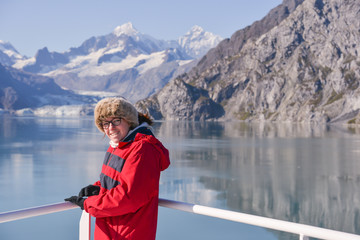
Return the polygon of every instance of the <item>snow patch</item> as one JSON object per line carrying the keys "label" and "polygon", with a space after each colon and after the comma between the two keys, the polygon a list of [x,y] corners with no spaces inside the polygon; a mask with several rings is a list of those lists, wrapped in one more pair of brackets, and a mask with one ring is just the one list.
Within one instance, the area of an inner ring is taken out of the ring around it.
{"label": "snow patch", "polygon": [[190,60],[182,60],[178,61],[179,66],[182,66],[187,64],[195,60],[192,59]]}
{"label": "snow patch", "polygon": [[108,75],[117,71],[125,70],[135,65],[138,60],[132,56],[128,56],[127,58],[120,62],[104,62],[100,65],[95,64],[91,65],[93,66],[87,65],[83,67],[78,75],[78,77],[97,76],[103,76]]}
{"label": "snow patch", "polygon": [[46,106],[35,109],[26,108],[26,109],[17,110],[14,115],[21,116],[48,116],[55,117],[53,116],[60,117],[73,117],[88,116],[93,114],[93,110],[95,106],[95,104],[93,105],[76,105],[54,106]]}
{"label": "snow patch", "polygon": [[115,92],[98,91],[90,91],[78,90],[73,92],[79,95],[93,96],[102,98],[107,97],[112,97],[117,96],[120,94]]}
{"label": "snow patch", "polygon": [[138,56],[128,56],[120,62],[104,62],[100,65],[95,64],[91,65],[87,65],[80,69],[82,70],[78,72],[78,77],[99,76],[103,76],[111,74],[118,71],[123,71],[132,68],[136,66],[139,61],[144,63],[138,66],[137,67],[137,71],[141,74],[155,67],[157,67],[164,62],[165,50],[161,52],[156,52],[150,55],[141,54]]}
{"label": "snow patch", "polygon": [[26,66],[28,65],[32,65],[36,63],[36,61],[35,57],[33,57],[28,59],[22,60],[20,60],[16,62],[16,63],[12,65],[13,68],[22,69]]}
{"label": "snow patch", "polygon": [[165,52],[166,51],[161,51],[163,52],[158,52],[151,54],[147,60],[143,64],[139,65],[138,70],[140,74],[142,74],[151,69],[157,67],[163,63],[164,62]]}

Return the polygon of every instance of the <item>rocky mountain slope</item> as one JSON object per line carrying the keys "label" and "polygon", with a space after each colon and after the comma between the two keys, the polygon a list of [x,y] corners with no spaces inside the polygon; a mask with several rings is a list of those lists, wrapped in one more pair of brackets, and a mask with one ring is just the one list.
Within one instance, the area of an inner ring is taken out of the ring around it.
{"label": "rocky mountain slope", "polygon": [[136,30],[130,22],[115,28],[113,32],[104,36],[92,37],[84,42],[81,46],[74,48],[62,53],[51,52],[45,47],[37,52],[36,57],[16,61],[13,67],[26,71],[39,74],[53,78],[57,84],[68,89],[77,90],[90,90],[115,92],[134,102],[138,100],[149,96],[162,88],[171,78],[188,70],[196,64],[194,60],[201,57],[211,48],[216,46],[222,39],[218,36],[205,31],[196,25],[185,35],[176,40],[167,41],[155,39]]}
{"label": "rocky mountain slope", "polygon": [[137,103],[138,108],[151,114],[155,119],[224,120],[262,120],[308,122],[332,122],[343,121],[351,123],[359,123],[360,119],[359,113],[360,105],[359,93],[360,67],[360,2],[356,0],[284,0],[282,4],[271,11],[261,20],[248,27],[237,32],[229,39],[222,41],[218,46],[207,53],[193,69],[170,82],[157,94]]}

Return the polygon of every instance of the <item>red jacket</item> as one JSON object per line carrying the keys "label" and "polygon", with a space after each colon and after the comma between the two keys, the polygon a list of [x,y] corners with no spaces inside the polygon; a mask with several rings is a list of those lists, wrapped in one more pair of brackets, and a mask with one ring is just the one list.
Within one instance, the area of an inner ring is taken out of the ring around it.
{"label": "red jacket", "polygon": [[88,197],[84,203],[84,210],[96,218],[95,232],[94,236],[96,240],[117,239],[125,239],[154,240],[156,235],[159,185],[160,172],[166,169],[170,163],[168,150],[153,136],[140,133],[133,134],[133,139],[128,142],[121,142],[117,148],[109,147],[105,157],[99,181],[94,184],[101,186],[99,195]]}

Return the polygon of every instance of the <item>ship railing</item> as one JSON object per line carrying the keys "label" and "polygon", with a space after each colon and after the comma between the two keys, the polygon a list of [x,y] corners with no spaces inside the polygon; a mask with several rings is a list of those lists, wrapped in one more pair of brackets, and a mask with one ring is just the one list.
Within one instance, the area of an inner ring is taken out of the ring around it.
{"label": "ship railing", "polygon": [[[311,237],[328,240],[339,240],[343,239],[360,240],[360,235],[359,235],[338,231],[302,224],[253,215],[210,207],[183,202],[164,199],[159,199],[159,206],[197,214],[218,218],[256,226],[276,230],[295,234],[299,235],[299,240],[307,240]],[[17,220],[27,218],[78,208],[79,207],[69,202],[63,202],[54,204],[47,205],[13,211],[0,213],[0,223],[8,222]],[[79,240],[91,240],[91,216],[83,210],[80,220],[79,227]]]}

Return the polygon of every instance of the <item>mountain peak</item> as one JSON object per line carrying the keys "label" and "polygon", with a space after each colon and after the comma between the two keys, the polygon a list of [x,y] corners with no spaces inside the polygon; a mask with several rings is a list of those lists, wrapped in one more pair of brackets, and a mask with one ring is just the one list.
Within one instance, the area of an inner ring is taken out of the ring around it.
{"label": "mountain peak", "polygon": [[1,40],[0,41],[0,51],[11,51],[15,53],[19,53],[18,52],[11,44],[11,43]]}
{"label": "mountain peak", "polygon": [[25,57],[20,54],[19,53],[10,43],[2,40],[0,40],[0,63],[11,66],[13,64],[17,61],[20,60],[25,59]]}
{"label": "mountain peak", "polygon": [[123,34],[128,35],[132,35],[130,36],[137,35],[138,33],[138,32],[133,26],[131,22],[129,22],[122,25],[116,27],[113,32],[114,35],[119,36]]}
{"label": "mountain peak", "polygon": [[194,25],[187,34],[194,33],[199,33],[204,32],[204,29],[201,27],[197,25]]}
{"label": "mountain peak", "polygon": [[197,25],[195,25],[183,36],[178,39],[178,41],[179,45],[185,49],[187,54],[195,58],[198,58],[202,56],[210,49],[216,46],[222,39],[221,37],[212,33],[208,32],[207,33],[204,29]]}

